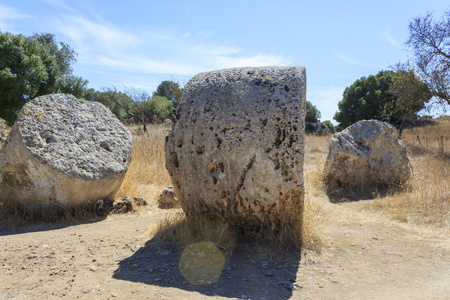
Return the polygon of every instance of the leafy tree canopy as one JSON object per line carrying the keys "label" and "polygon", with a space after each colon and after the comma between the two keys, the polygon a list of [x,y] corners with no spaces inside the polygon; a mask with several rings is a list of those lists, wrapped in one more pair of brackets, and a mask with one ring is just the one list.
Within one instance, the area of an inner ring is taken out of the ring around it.
{"label": "leafy tree canopy", "polygon": [[53,34],[36,34],[30,37],[27,37],[20,34],[16,35],[6,32],[0,32],[0,116],[6,120],[8,125],[12,125],[17,117],[18,113],[25,103],[35,97],[51,93],[64,92],[73,94],[81,98],[88,81],[72,75],[71,64],[75,62],[76,53],[66,43],[57,43]]}
{"label": "leafy tree canopy", "polygon": [[101,91],[96,91],[92,89],[87,90],[85,94],[85,99],[89,101],[98,101],[106,106],[120,119],[127,119],[133,122],[140,122],[144,127],[144,131],[146,131],[146,123],[153,122],[160,122],[173,115],[175,111],[173,103],[165,97],[154,94],[151,98],[146,91],[130,88],[126,89],[124,93],[119,91],[114,87],[109,88],[105,88]]}
{"label": "leafy tree canopy", "polygon": [[163,81],[157,88],[155,92],[154,91],[154,96],[161,96],[166,98],[167,99],[172,101],[175,108],[177,107],[179,102],[181,99],[183,91],[183,87],[182,89],[179,84],[173,81]]}
{"label": "leafy tree canopy", "polygon": [[325,121],[323,121],[322,124],[323,125],[327,127],[328,127],[328,128],[330,132],[330,133],[334,134],[336,131],[335,126],[330,122],[332,121],[327,120]]}
{"label": "leafy tree canopy", "polygon": [[311,103],[312,102],[306,101],[306,112],[305,121],[307,122],[311,122],[315,123],[320,122],[321,115],[320,111]]}
{"label": "leafy tree canopy", "polygon": [[335,114],[334,118],[339,124],[339,128],[343,129],[358,121],[368,119],[376,119],[383,120],[383,118],[380,114],[385,105],[393,99],[393,97],[389,92],[389,87],[392,80],[393,71],[380,71],[378,74],[367,77],[362,77],[354,82],[351,86],[346,88],[343,95],[343,99],[338,104],[339,111]]}
{"label": "leafy tree canopy", "polygon": [[339,111],[335,114],[334,118],[339,124],[339,129],[343,129],[361,120],[375,119],[388,122],[392,124],[397,124],[417,119],[417,113],[424,108],[424,104],[429,100],[431,96],[426,85],[415,76],[414,72],[402,66],[397,66],[397,71],[381,71],[374,76],[364,77],[357,80],[349,87],[345,89],[342,100],[338,104]]}
{"label": "leafy tree canopy", "polygon": [[84,96],[85,100],[92,101],[96,101],[101,103],[107,107],[120,119],[127,118],[127,113],[122,107],[122,105],[126,107],[130,106],[133,101],[130,96],[123,92],[117,91],[117,88],[106,88],[101,91],[97,91],[93,89],[86,90]]}
{"label": "leafy tree canopy", "polygon": [[173,107],[173,102],[165,97],[154,95],[150,101],[151,104],[153,108],[154,114],[158,117],[160,121],[163,121],[174,114],[175,110],[174,105]]}
{"label": "leafy tree canopy", "polygon": [[407,66],[409,65],[402,65],[397,65],[397,71],[392,76],[392,81],[388,91],[393,97],[393,101],[386,103],[381,115],[385,117],[387,121],[397,120],[401,123],[399,135],[401,137],[404,122],[413,121],[417,119],[417,112],[423,109],[426,103],[431,99],[432,95],[428,87],[424,82],[420,81],[412,69]]}

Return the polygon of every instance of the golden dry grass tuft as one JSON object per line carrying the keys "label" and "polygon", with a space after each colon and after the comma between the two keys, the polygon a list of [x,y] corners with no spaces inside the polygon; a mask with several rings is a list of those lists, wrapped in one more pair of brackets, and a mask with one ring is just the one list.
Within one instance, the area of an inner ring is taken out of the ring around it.
{"label": "golden dry grass tuft", "polygon": [[334,217],[330,208],[325,205],[328,203],[322,178],[322,172],[328,153],[328,149],[331,136],[306,135],[305,142],[304,176],[305,194],[305,205],[303,221],[303,249],[320,252],[324,245],[323,238],[320,233],[320,229],[326,224],[332,221]]}
{"label": "golden dry grass tuft", "polygon": [[126,175],[120,189],[115,197],[123,197],[128,196],[132,198],[136,197],[140,197],[150,201],[155,201],[160,194],[166,187],[171,185],[170,178],[165,168],[165,156],[164,147],[165,137],[170,129],[162,124],[147,124],[148,133],[143,133],[138,126],[131,126],[127,128],[133,133],[133,141],[132,160]]}
{"label": "golden dry grass tuft", "polygon": [[214,215],[204,215],[187,218],[183,212],[177,209],[177,212],[167,215],[163,220],[159,222],[154,233],[153,231],[154,237],[158,239],[171,241],[184,246],[198,242],[209,241],[224,249],[232,250],[235,243],[236,237],[235,231],[231,227],[229,223],[222,219]]}
{"label": "golden dry grass tuft", "polygon": [[272,248],[278,250],[297,250],[301,248],[302,244],[302,223],[296,218],[288,218],[284,219],[276,226],[265,226],[261,224],[250,224],[247,222],[228,220],[216,215],[203,215],[186,217],[184,213],[180,212],[173,214],[168,214],[163,220],[158,223],[156,230],[152,233],[155,238],[171,241],[184,246],[194,243],[207,241],[213,243],[217,246],[226,249],[232,248],[236,241],[240,242],[247,245],[255,245]]}
{"label": "golden dry grass tuft", "polygon": [[7,203],[0,202],[0,227],[15,228],[32,225],[50,223],[67,223],[81,221],[85,221],[89,222],[102,219],[103,218],[96,213],[94,205],[88,205],[81,207],[75,207],[58,209],[46,210],[44,209],[40,211],[31,213],[16,203],[14,202],[5,202]]}

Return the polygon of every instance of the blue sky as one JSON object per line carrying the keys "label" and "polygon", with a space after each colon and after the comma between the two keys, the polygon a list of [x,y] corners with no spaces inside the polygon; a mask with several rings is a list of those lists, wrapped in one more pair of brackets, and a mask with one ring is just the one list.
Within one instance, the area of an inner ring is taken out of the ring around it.
{"label": "blue sky", "polygon": [[395,0],[360,1],[282,0],[273,1],[233,0],[219,1],[135,0],[124,1],[108,0],[0,0],[0,30],[29,36],[35,33],[53,33],[58,40],[69,44],[78,54],[78,61],[74,66],[74,74],[90,81],[88,87],[97,89],[114,86],[121,90],[131,86],[152,93],[163,80],[171,80],[185,83],[192,77],[201,72],[233,67],[278,65],[305,66],[307,74],[307,97],[322,113],[322,120],[332,120],[344,90],[360,77],[372,75],[398,62],[406,62],[410,54],[404,45],[409,35],[408,24],[414,17],[423,16],[427,11],[434,12],[436,18],[440,18],[445,10],[450,8],[448,1],[428,0],[399,1]]}

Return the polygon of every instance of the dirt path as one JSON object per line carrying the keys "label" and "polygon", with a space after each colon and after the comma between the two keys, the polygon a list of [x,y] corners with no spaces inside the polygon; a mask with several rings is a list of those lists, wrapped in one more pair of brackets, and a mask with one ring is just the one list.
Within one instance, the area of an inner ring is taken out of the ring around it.
{"label": "dirt path", "polygon": [[149,233],[158,221],[168,213],[151,206],[137,214],[117,215],[93,223],[58,226],[42,225],[38,228],[15,230],[0,230],[0,299],[183,299],[228,299],[232,298],[271,299],[448,299],[450,292],[450,241],[445,232],[433,231],[390,222],[382,217],[359,211],[359,203],[334,204],[324,203],[328,209],[332,209],[335,217],[320,230],[326,238],[326,247],[322,254],[303,253],[301,260],[298,254],[283,254],[236,245],[228,257],[218,283],[202,286],[192,286],[178,270],[182,250],[173,245],[153,240]]}

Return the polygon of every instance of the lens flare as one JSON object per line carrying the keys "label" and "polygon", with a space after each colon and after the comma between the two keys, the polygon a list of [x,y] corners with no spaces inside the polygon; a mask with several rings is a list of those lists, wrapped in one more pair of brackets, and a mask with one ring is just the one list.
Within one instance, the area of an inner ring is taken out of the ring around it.
{"label": "lens flare", "polygon": [[186,247],[182,254],[179,266],[179,270],[191,285],[208,285],[217,282],[223,269],[225,261],[225,257],[217,247],[212,242],[201,242],[199,243],[191,244]]}

